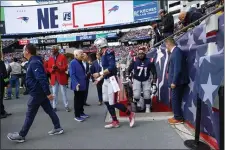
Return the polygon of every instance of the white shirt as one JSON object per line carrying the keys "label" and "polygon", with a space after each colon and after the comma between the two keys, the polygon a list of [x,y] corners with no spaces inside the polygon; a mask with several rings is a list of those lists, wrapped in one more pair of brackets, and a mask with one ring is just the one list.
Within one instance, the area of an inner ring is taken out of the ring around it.
{"label": "white shirt", "polygon": [[85,70],[86,72],[87,65],[85,64],[87,63],[83,61],[82,63],[83,63]]}
{"label": "white shirt", "polygon": [[176,46],[174,46],[171,50],[171,55],[172,53]]}
{"label": "white shirt", "polygon": [[[27,62],[28,64],[28,61],[24,61],[26,62],[22,62],[21,65],[23,68],[26,64]],[[26,74],[26,69],[22,69],[24,74],[25,72]]]}
{"label": "white shirt", "polygon": [[11,66],[12,72],[11,70],[11,75],[17,74],[21,74],[22,68],[20,64],[16,62],[13,62],[9,64]]}

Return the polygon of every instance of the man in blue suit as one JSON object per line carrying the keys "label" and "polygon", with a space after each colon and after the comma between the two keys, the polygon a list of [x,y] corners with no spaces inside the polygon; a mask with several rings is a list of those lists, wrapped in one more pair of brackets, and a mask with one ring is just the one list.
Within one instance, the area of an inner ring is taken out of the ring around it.
{"label": "man in blue suit", "polygon": [[12,141],[20,142],[20,143],[25,141],[25,137],[27,134],[32,124],[40,106],[44,109],[44,110],[50,117],[54,125],[54,129],[48,132],[49,135],[55,135],[62,134],[63,130],[60,125],[59,119],[55,112],[54,112],[49,100],[53,100],[54,98],[50,91],[49,87],[49,83],[44,68],[41,57],[37,56],[36,55],[36,48],[33,44],[29,44],[24,47],[24,52],[23,50],[24,57],[28,60],[28,66],[26,74],[26,80],[25,80],[30,97],[30,98],[27,105],[28,105],[28,109],[26,114],[26,118],[23,126],[20,132],[18,133],[9,133],[7,136],[8,139]]}
{"label": "man in blue suit", "polygon": [[183,51],[178,47],[176,45],[174,39],[170,38],[169,38],[165,40],[166,47],[170,55],[168,70],[168,82],[169,86],[171,89],[172,109],[174,114],[174,117],[167,120],[171,124],[176,124],[183,123],[184,118],[183,120],[182,107],[181,109],[183,95],[184,91],[187,86],[189,82],[188,69],[187,65],[187,61]]}
{"label": "man in blue suit", "polygon": [[[96,53],[97,60],[93,60],[96,58],[92,55],[96,55],[95,54],[91,54],[90,56],[91,58],[92,64],[90,68],[90,71],[92,75],[95,73],[100,73],[102,70],[101,61],[100,57],[101,58],[100,54],[98,53]],[[93,83],[94,82],[96,84],[98,95],[99,101],[99,105],[102,105],[102,100],[103,102],[102,95],[102,89],[103,81],[105,80],[101,79],[100,81],[96,82],[92,76]]]}
{"label": "man in blue suit", "polygon": [[87,80],[86,76],[85,67],[84,67],[82,62],[83,56],[83,51],[78,49],[77,48],[74,52],[74,57],[75,57],[71,62],[69,67],[69,71],[71,80],[71,88],[74,92],[74,109],[75,117],[74,119],[79,122],[81,122],[88,118],[89,116],[84,113],[84,107],[83,109],[87,86],[86,84]]}

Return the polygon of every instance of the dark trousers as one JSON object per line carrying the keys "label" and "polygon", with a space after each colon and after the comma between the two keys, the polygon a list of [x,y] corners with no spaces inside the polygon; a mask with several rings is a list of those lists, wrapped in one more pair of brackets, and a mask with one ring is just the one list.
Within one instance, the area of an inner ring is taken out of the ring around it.
{"label": "dark trousers", "polygon": [[80,115],[84,114],[84,107],[83,109],[84,105],[84,102],[85,98],[84,100],[86,92],[87,91],[74,91],[74,111],[75,117],[80,117]]}
{"label": "dark trousers", "polygon": [[26,116],[24,124],[19,134],[21,135],[19,136],[25,137],[27,134],[32,124],[40,106],[42,107],[44,111],[48,114],[51,119],[53,124],[54,124],[54,128],[56,129],[60,128],[60,122],[58,117],[56,113],[54,112],[49,100],[46,96],[41,96],[43,97],[30,97],[29,101],[28,102],[28,109],[26,113]]}
{"label": "dark trousers", "polygon": [[1,78],[0,81],[0,95],[1,109],[1,115],[4,115],[6,113],[5,110],[3,103],[4,94],[5,90],[5,87],[3,82]]}
{"label": "dark trousers", "polygon": [[99,102],[102,102],[103,101],[102,94],[102,89],[103,81],[105,80],[102,80],[96,85],[98,94]]}
{"label": "dark trousers", "polygon": [[84,103],[85,105],[88,97],[89,85],[89,79],[87,79],[86,86],[87,90],[85,92],[85,96]]}
{"label": "dark trousers", "polygon": [[163,37],[164,39],[168,37],[174,33],[172,32],[166,32],[168,33],[163,33]]}
{"label": "dark trousers", "polygon": [[183,115],[182,110],[181,106],[182,108],[182,102],[184,91],[186,86],[182,85],[181,85],[179,86],[178,86],[173,89],[171,89],[171,95],[172,105],[172,109],[174,114],[174,118],[177,120],[183,120]]}
{"label": "dark trousers", "polygon": [[21,87],[25,86],[25,92],[27,92],[26,83],[25,84],[26,74],[22,74],[21,79]]}

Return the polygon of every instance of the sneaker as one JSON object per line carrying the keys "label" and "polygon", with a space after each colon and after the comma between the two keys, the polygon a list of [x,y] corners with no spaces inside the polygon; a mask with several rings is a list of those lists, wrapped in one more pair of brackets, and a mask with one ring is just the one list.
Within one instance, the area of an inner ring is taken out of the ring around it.
{"label": "sneaker", "polygon": [[12,98],[11,97],[8,97],[4,98],[4,100],[12,100]]}
{"label": "sneaker", "polygon": [[63,133],[65,131],[61,128],[57,128],[59,129],[53,129],[47,133],[50,135],[58,135]]}
{"label": "sneaker", "polygon": [[133,127],[135,122],[135,113],[133,112],[131,112],[129,118],[130,123],[130,127]]}
{"label": "sneaker", "polygon": [[19,99],[19,97],[16,97],[16,99]]}
{"label": "sneaker", "polygon": [[85,119],[90,117],[89,116],[85,114],[83,114],[82,113],[81,118]]}
{"label": "sneaker", "polygon": [[114,128],[118,128],[119,126],[119,121],[113,121],[109,124],[105,125],[106,130],[107,129]]}
{"label": "sneaker", "polygon": [[79,122],[83,122],[85,119],[81,117],[76,117],[73,119]]}
{"label": "sneaker", "polygon": [[182,120],[177,120],[174,118],[169,118],[168,121],[168,123],[172,125],[183,124],[185,122]]}
{"label": "sneaker", "polygon": [[69,107],[65,107],[66,111],[69,112],[71,111]]}
{"label": "sneaker", "polygon": [[18,132],[14,132],[16,133],[9,133],[7,136],[8,139],[12,141],[19,142],[20,143],[25,142],[25,137],[20,136]]}
{"label": "sneaker", "polygon": [[150,109],[151,108],[146,108],[146,111],[144,112],[149,113],[151,112]]}
{"label": "sneaker", "polygon": [[97,105],[101,106],[102,104],[102,102],[98,102],[100,103]]}
{"label": "sneaker", "polygon": [[53,111],[56,112],[58,110],[55,108],[53,108]]}

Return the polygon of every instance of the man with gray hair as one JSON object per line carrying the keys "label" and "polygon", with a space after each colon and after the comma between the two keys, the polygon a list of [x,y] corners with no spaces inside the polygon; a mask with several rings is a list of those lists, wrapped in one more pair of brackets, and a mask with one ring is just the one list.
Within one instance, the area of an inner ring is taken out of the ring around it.
{"label": "man with gray hair", "polygon": [[74,93],[74,112],[75,116],[74,120],[81,122],[88,118],[89,116],[84,113],[84,109],[83,107],[86,94],[87,86],[87,81],[85,69],[82,62],[83,56],[83,50],[77,49],[75,49],[74,52],[74,57],[75,57],[71,62],[69,67],[69,71],[71,80],[70,86],[72,91],[73,89]]}
{"label": "man with gray hair", "polygon": [[50,83],[52,86],[53,91],[53,95],[55,96],[52,104],[54,111],[57,111],[57,107],[58,95],[58,88],[60,87],[62,93],[64,105],[67,112],[69,112],[70,111],[68,103],[68,99],[66,93],[66,86],[68,83],[68,78],[66,73],[68,66],[67,58],[62,54],[59,53],[59,48],[57,45],[52,47],[52,55],[49,59],[48,64],[48,72],[50,73],[51,77]]}

